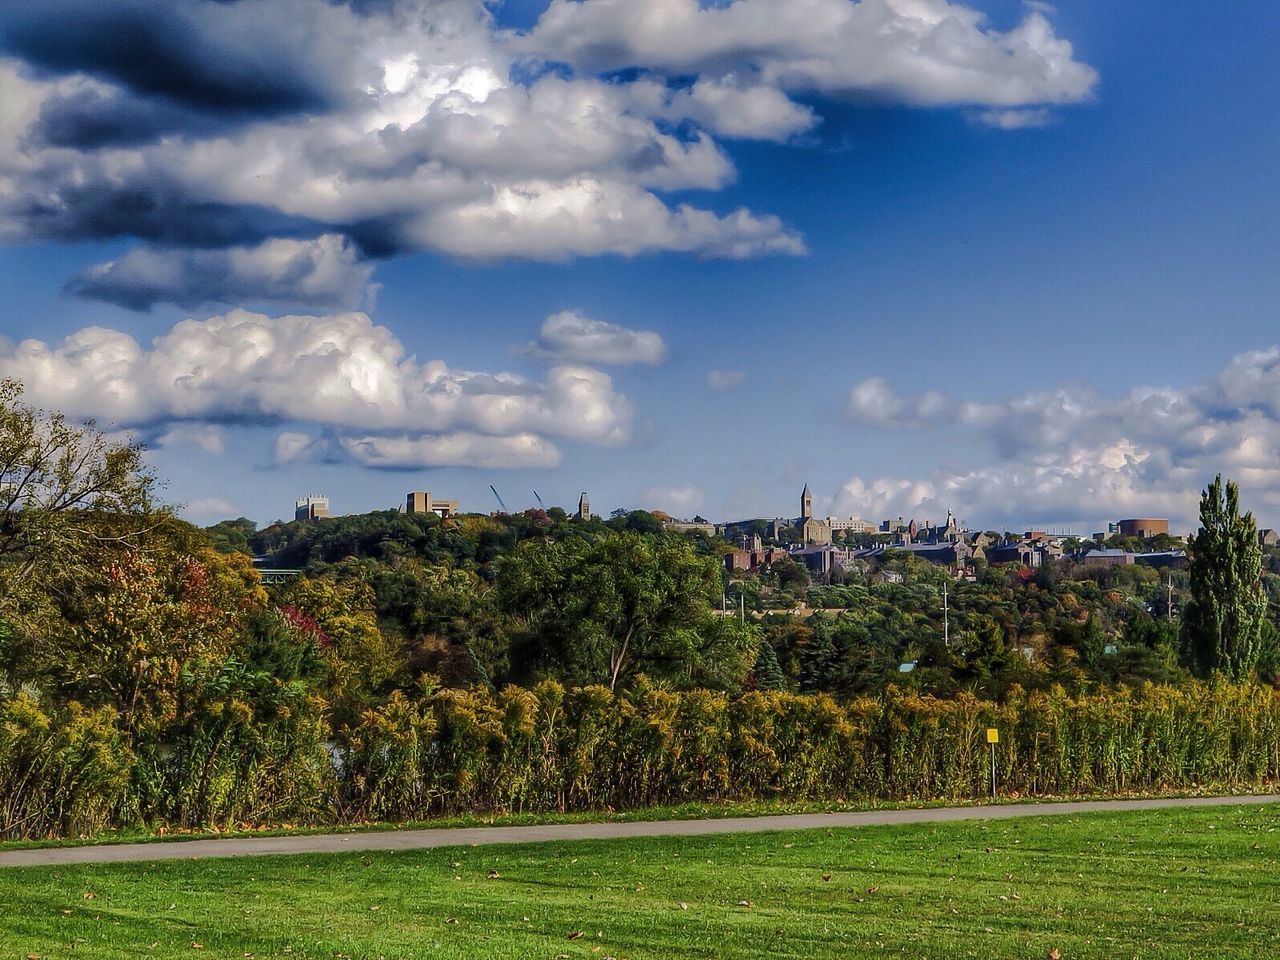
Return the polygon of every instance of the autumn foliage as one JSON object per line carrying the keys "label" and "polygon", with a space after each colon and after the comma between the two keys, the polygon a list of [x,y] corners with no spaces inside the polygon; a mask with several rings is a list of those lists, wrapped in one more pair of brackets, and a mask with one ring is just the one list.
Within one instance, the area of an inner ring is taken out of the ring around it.
{"label": "autumn foliage", "polygon": [[1017,693],[1001,704],[961,696],[948,701],[893,691],[882,697],[838,703],[828,696],[755,691],[734,697],[708,691],[664,691],[641,681],[618,695],[601,686],[567,689],[551,681],[529,688],[424,689],[416,698],[397,693],[326,741],[318,701],[282,699],[266,712],[232,695],[220,701],[169,750],[133,753],[113,711],[76,708],[51,716],[22,695],[0,705],[0,821],[7,836],[83,833],[134,822],[215,825],[403,820],[474,811],[562,811],[620,809],[700,801],[793,800],[957,800],[984,796],[989,790],[986,727],[1000,729],[996,782],[1001,795],[1080,795],[1217,788],[1261,788],[1280,778],[1280,697],[1258,685],[1145,686],[1076,697],[1057,691]]}

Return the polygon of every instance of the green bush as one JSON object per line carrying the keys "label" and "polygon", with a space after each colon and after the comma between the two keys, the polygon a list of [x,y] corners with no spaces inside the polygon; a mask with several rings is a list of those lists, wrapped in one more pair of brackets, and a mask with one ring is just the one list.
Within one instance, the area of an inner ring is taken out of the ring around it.
{"label": "green bush", "polygon": [[965,695],[945,700],[891,689],[882,697],[838,702],[829,696],[753,690],[736,698],[715,690],[670,691],[642,681],[620,694],[601,686],[566,689],[554,682],[499,691],[425,688],[416,698],[397,691],[345,728],[326,754],[321,706],[281,695],[265,716],[234,696],[235,681],[169,749],[128,750],[111,713],[72,706],[54,715],[23,692],[0,703],[0,835],[17,836],[80,834],[139,820],[196,826],[240,822],[403,820],[466,812],[622,809],[700,801],[967,799],[989,792],[986,727],[1000,729],[996,771],[1001,794],[1066,796],[1184,789],[1265,787],[1280,777],[1280,696],[1271,687],[1223,682],[1172,687],[1147,684],[1078,696],[1060,690],[1014,692],[1001,704]]}

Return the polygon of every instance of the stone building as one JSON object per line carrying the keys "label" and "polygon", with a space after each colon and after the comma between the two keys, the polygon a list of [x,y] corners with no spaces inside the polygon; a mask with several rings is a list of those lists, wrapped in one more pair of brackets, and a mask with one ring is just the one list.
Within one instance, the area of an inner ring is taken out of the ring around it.
{"label": "stone building", "polygon": [[295,502],[295,520],[307,520],[327,517],[329,513],[329,502],[327,496],[310,494],[302,498],[298,498]]}
{"label": "stone building", "polygon": [[443,519],[447,519],[455,515],[458,511],[458,500],[435,499],[429,491],[413,491],[406,495],[405,513],[410,514],[416,514],[435,513]]}
{"label": "stone building", "polygon": [[832,540],[831,527],[826,521],[813,516],[812,503],[812,496],[806,483],[801,496],[801,515],[795,525],[801,541],[806,545],[819,545],[830,544]]}
{"label": "stone building", "polygon": [[1135,519],[1120,520],[1117,525],[1119,534],[1125,537],[1133,537],[1148,539],[1160,535],[1167,535],[1169,531],[1168,519],[1164,518],[1133,518]]}

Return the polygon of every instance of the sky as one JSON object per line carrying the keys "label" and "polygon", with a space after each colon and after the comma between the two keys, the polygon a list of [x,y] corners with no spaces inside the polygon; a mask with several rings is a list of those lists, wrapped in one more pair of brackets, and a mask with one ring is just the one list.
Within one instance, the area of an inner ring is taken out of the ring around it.
{"label": "sky", "polygon": [[145,441],[167,499],[197,524],[245,515],[263,524],[290,515],[295,497],[324,492],[336,514],[396,506],[411,489],[459,499],[463,510],[496,510],[492,483],[510,508],[575,503],[585,489],[596,512],[644,507],[717,520],[796,515],[805,482],[820,514],[941,520],[949,508],[975,528],[1094,530],[1125,516],[1169,516],[1176,531],[1193,528],[1199,492],[1217,472],[1235,479],[1262,526],[1280,526],[1280,124],[1280,7],[1249,2],[1045,5],[1004,0],[506,0],[8,0],[0,12],[0,376],[21,379],[29,401]]}

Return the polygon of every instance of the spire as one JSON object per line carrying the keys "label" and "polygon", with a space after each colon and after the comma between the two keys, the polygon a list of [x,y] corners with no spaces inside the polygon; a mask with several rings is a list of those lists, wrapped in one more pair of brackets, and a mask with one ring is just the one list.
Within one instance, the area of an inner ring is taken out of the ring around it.
{"label": "spire", "polygon": [[802,492],[801,501],[801,519],[807,519],[812,516],[812,498],[807,483],[806,483]]}

